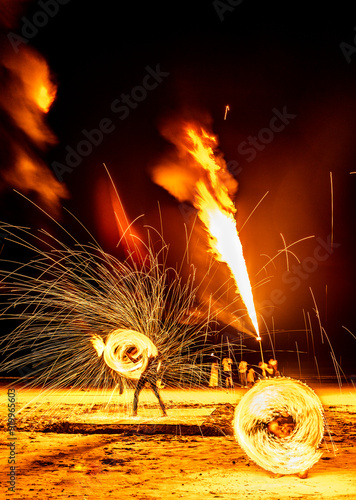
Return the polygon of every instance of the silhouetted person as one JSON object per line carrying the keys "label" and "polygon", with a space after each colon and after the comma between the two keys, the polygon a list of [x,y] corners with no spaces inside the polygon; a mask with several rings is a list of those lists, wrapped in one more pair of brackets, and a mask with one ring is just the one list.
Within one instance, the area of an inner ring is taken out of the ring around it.
{"label": "silhouetted person", "polygon": [[255,372],[253,368],[251,366],[247,373],[247,384],[248,388],[251,388],[255,383]]}
{"label": "silhouetted person", "polygon": [[[209,382],[209,387],[213,387],[215,388],[219,386],[219,364],[217,358],[213,357],[213,360],[211,366],[211,372]],[[213,355],[214,354],[210,355],[213,356]]]}
{"label": "silhouetted person", "polygon": [[226,388],[229,387],[233,388],[232,369],[232,365],[233,363],[231,358],[230,357],[226,357],[222,359],[223,371],[223,377]]}
{"label": "silhouetted person", "polygon": [[242,360],[241,359],[238,369],[239,369],[240,385],[243,387],[247,387],[247,379],[246,375],[247,369],[247,362]]}
{"label": "silhouetted person", "polygon": [[[159,391],[157,385],[158,377],[158,373],[160,369],[161,365],[161,361],[159,359],[159,355],[155,356],[149,356],[147,365],[144,371],[141,375],[137,383],[136,388],[134,393],[133,408],[133,416],[137,416],[138,399],[141,391],[147,382],[150,386],[152,390],[157,398],[161,408],[163,416],[167,415],[166,411],[165,406],[160,396]],[[137,351],[136,349],[126,352],[126,354],[132,362],[137,363],[139,360],[133,356]]]}
{"label": "silhouetted person", "polygon": [[272,366],[270,366],[266,363],[261,361],[258,366],[260,367],[262,373],[262,377],[264,378],[268,378],[272,376],[274,371]]}
{"label": "silhouetted person", "polygon": [[281,375],[280,374],[278,370],[278,361],[275,359],[271,358],[268,362],[268,366],[273,370],[273,374],[272,375],[273,377],[277,377]]}

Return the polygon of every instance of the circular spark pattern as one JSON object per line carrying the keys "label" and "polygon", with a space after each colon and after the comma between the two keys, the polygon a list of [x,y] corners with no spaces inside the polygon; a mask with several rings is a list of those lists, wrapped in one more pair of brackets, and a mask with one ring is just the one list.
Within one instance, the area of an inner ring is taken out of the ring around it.
{"label": "circular spark pattern", "polygon": [[[106,364],[111,368],[126,378],[133,379],[139,379],[141,375],[145,370],[147,366],[149,357],[158,355],[157,348],[147,336],[141,333],[131,330],[118,329],[114,331],[108,336],[103,353]],[[136,348],[134,356],[135,362],[130,359],[127,355],[127,351],[132,348]]]}
{"label": "circular spark pattern", "polygon": [[[160,354],[162,377],[166,385],[177,387],[205,380],[207,370],[196,354],[212,348],[206,344],[206,333],[210,323],[209,313],[190,321],[191,313],[196,309],[196,289],[194,270],[184,282],[176,270],[165,266],[168,249],[163,240],[159,251],[147,245],[137,261],[130,257],[124,262],[107,253],[95,242],[83,245],[65,231],[66,242],[71,237],[70,245],[42,230],[34,233],[27,229],[0,222],[0,228],[7,236],[8,252],[2,252],[0,274],[0,325],[9,332],[0,339],[0,371],[19,377],[25,385],[55,390],[64,388],[79,389],[86,387],[114,390],[117,382],[131,388],[131,380],[138,379],[147,364],[147,357],[158,350]],[[137,363],[131,362],[125,353],[129,347],[137,347]],[[15,260],[15,255],[20,255],[20,260]]]}
{"label": "circular spark pattern", "polygon": [[[303,472],[311,468],[320,458],[321,452],[318,448],[323,437],[324,429],[324,419],[321,403],[314,391],[302,382],[282,377],[278,378],[261,380],[243,396],[235,410],[234,425],[235,436],[241,447],[254,462],[263,468],[272,472],[282,474],[291,474]],[[291,434],[284,437],[279,437],[270,431],[273,422],[278,418],[287,416],[293,421]]]}

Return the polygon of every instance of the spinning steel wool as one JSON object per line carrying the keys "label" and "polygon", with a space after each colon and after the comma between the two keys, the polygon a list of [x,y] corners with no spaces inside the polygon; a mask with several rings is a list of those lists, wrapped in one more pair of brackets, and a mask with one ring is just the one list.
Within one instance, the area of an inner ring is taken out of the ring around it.
{"label": "spinning steel wool", "polygon": [[253,461],[265,469],[275,473],[284,474],[302,473],[308,470],[319,460],[321,453],[318,449],[323,437],[324,427],[324,419],[321,404],[315,393],[307,386],[298,380],[282,378],[261,380],[243,396],[235,411],[234,423],[235,437],[242,448]]}
{"label": "spinning steel wool", "polygon": [[[147,336],[132,330],[114,330],[108,337],[105,345],[100,336],[94,336],[92,342],[97,351],[99,358],[103,354],[106,364],[111,368],[126,378],[133,379],[139,379],[141,374],[144,372],[148,364],[149,357],[158,355],[157,348]],[[134,359],[138,361],[134,362],[127,356],[128,350],[135,349]]]}
{"label": "spinning steel wool", "polygon": [[[162,250],[157,253],[149,248],[141,263],[123,262],[104,252],[97,244],[68,246],[46,233],[36,237],[26,229],[5,224],[1,227],[7,234],[8,245],[25,248],[31,258],[26,258],[27,264],[3,260],[1,273],[1,319],[16,326],[0,342],[1,359],[0,369],[6,372],[25,373],[24,379],[27,385],[58,389],[66,387],[79,388],[87,386],[97,388],[112,387],[117,377],[123,377],[128,384],[131,379],[137,379],[146,367],[148,356],[159,351],[166,384],[177,386],[201,380],[204,375],[202,366],[196,363],[196,352],[204,348],[209,320],[208,315],[195,316],[193,322],[189,319],[195,308],[194,274],[184,284],[174,269],[164,266],[167,248],[162,244]],[[130,347],[136,347],[135,356],[137,363],[131,361],[124,355]],[[36,244],[28,243],[35,240]]]}

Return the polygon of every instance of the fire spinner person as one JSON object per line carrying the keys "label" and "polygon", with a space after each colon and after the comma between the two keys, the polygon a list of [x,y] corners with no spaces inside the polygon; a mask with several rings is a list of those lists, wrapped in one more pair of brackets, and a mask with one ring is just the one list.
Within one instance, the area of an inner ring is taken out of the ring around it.
{"label": "fire spinner person", "polygon": [[[161,367],[161,362],[159,359],[159,354],[156,356],[150,355],[148,358],[148,362],[147,366],[145,370],[141,375],[137,383],[134,395],[133,406],[133,417],[137,416],[138,399],[141,391],[147,382],[150,386],[156,397],[157,398],[161,408],[163,417],[167,415],[164,403],[161,398],[159,392],[157,385],[158,377],[158,373]],[[134,363],[137,363],[139,360],[134,356],[137,352],[137,348],[133,348],[126,352],[127,357]]]}

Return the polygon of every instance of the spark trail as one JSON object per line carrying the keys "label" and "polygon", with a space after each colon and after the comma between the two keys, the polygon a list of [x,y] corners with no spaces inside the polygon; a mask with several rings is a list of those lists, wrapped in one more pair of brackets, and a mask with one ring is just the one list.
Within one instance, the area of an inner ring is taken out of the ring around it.
{"label": "spark trail", "polygon": [[[7,373],[31,367],[30,373],[22,379],[26,386],[56,389],[66,388],[79,389],[85,387],[104,389],[113,387],[121,375],[106,363],[103,356],[98,356],[98,344],[107,345],[117,342],[112,333],[118,330],[134,331],[146,338],[161,353],[162,365],[167,367],[164,373],[164,380],[167,385],[174,386],[201,380],[203,367],[193,363],[193,352],[204,348],[204,342],[210,319],[207,315],[192,322],[188,321],[190,313],[194,310],[196,289],[193,272],[185,284],[174,269],[165,266],[167,248],[162,241],[162,250],[156,253],[149,247],[141,264],[127,261],[122,262],[106,252],[95,243],[67,245],[43,231],[33,235],[29,229],[2,223],[0,229],[7,233],[7,242],[17,248],[23,248],[30,257],[25,263],[7,260],[2,262],[0,289],[1,308],[0,321],[14,323],[14,329],[0,341],[1,364],[0,370]],[[121,380],[129,387],[131,382],[126,377]]]}

